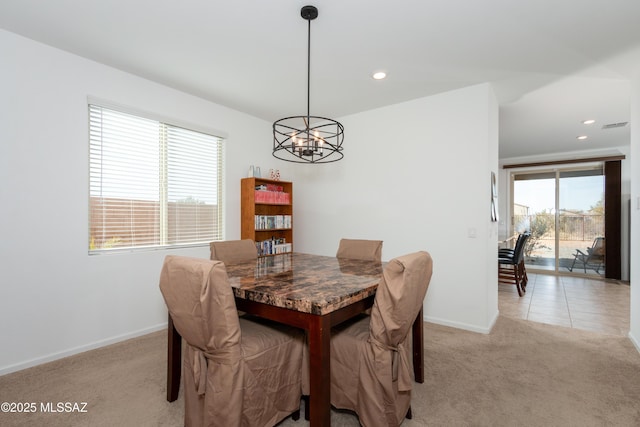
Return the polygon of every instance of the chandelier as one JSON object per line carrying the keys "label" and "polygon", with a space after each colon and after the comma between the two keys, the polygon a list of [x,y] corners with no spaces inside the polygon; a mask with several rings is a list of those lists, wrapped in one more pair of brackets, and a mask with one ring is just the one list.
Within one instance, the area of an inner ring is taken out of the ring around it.
{"label": "chandelier", "polygon": [[318,17],[318,9],[313,6],[304,6],[301,10],[301,17],[308,21],[307,85],[307,115],[293,116],[280,119],[273,123],[273,156],[282,160],[299,163],[328,163],[337,161],[343,158],[342,145],[344,138],[344,128],[341,123],[329,118],[310,115],[310,41],[311,21]]}

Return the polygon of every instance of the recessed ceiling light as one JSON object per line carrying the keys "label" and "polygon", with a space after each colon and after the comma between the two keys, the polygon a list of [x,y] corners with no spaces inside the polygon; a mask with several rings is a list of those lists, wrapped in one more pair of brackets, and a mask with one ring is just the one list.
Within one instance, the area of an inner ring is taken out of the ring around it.
{"label": "recessed ceiling light", "polygon": [[587,119],[589,120],[585,120],[581,122],[586,125],[590,125],[596,122],[595,121],[594,119]]}
{"label": "recessed ceiling light", "polygon": [[580,140],[586,140],[588,137],[585,135],[580,135],[582,136],[577,136],[577,139]]}
{"label": "recessed ceiling light", "polygon": [[386,78],[387,75],[386,72],[380,71],[378,72],[373,73],[372,77],[376,80],[381,80],[385,78]]}

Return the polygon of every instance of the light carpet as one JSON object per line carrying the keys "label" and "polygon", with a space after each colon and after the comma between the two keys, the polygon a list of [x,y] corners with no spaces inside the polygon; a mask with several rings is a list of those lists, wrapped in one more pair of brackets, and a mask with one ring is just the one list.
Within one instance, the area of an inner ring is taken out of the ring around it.
{"label": "light carpet", "polygon": [[[413,420],[405,420],[402,426],[640,426],[640,354],[627,338],[537,323],[500,316],[491,334],[486,335],[425,323],[425,384],[415,384],[412,402]],[[0,413],[0,426],[181,426],[183,422],[182,391],[177,402],[166,402],[166,333],[158,332],[0,377],[0,402],[35,403],[36,413]],[[332,426],[359,426],[357,417],[350,413],[332,411]],[[51,412],[46,410],[56,408],[58,403],[86,403],[86,412]],[[289,427],[309,425],[303,419],[296,421],[287,418],[279,425]]]}

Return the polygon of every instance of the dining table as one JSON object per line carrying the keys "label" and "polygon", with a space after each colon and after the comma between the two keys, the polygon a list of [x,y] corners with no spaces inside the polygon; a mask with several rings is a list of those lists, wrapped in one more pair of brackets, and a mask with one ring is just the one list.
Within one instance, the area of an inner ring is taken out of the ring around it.
{"label": "dining table", "polygon": [[[329,426],[331,422],[330,385],[330,340],[332,327],[364,312],[373,305],[376,289],[381,279],[384,266],[382,262],[348,259],[294,252],[226,265],[228,279],[234,293],[237,310],[302,329],[307,331],[309,351],[309,376],[310,380],[309,413],[311,426]],[[169,314],[168,325],[167,401],[175,401],[178,396],[180,381],[182,342]],[[424,383],[423,324],[423,313],[421,309],[413,324],[412,337],[414,376],[417,382]]]}

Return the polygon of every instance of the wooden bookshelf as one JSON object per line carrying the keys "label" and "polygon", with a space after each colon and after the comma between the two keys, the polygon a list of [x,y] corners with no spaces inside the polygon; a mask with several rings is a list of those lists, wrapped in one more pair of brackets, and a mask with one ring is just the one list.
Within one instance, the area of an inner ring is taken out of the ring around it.
{"label": "wooden bookshelf", "polygon": [[[283,239],[286,243],[291,244],[291,252],[293,248],[293,199],[292,182],[280,181],[253,177],[241,179],[241,239],[251,239],[258,243],[275,239]],[[257,194],[257,186],[265,186],[272,190],[273,186],[282,188],[281,194]],[[256,216],[260,216],[261,226],[256,222]],[[275,255],[262,253],[261,256]],[[269,246],[271,242],[262,245]]]}

